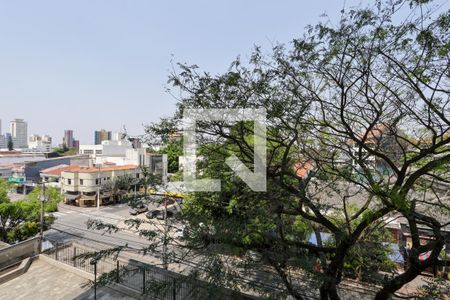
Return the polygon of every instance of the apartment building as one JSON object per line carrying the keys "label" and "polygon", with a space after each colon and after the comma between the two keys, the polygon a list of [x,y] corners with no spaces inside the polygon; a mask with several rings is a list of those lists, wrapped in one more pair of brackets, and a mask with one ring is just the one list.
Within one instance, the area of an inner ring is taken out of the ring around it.
{"label": "apartment building", "polygon": [[10,132],[12,137],[13,143],[15,148],[27,148],[28,146],[28,127],[26,122],[22,119],[14,119],[14,120],[10,122]]}
{"label": "apartment building", "polygon": [[48,153],[52,151],[52,139],[50,136],[46,135],[40,136],[42,135],[31,135],[29,138],[28,144],[28,148],[35,151],[39,152]]}
{"label": "apartment building", "polygon": [[105,164],[112,163],[119,166],[124,165],[135,165],[148,167],[152,173],[161,176],[163,181],[167,181],[167,154],[159,154],[147,153],[147,149],[143,148],[134,148],[129,141],[126,140],[112,141],[104,141],[99,145],[81,145],[79,151],[80,154],[87,155],[91,158],[93,164]]}
{"label": "apartment building", "polygon": [[100,145],[103,141],[107,141],[112,140],[112,133],[111,131],[107,131],[103,129],[94,132],[94,142],[96,145]]}
{"label": "apartment building", "polygon": [[41,172],[41,176],[44,180],[51,181],[51,177],[56,178],[60,173],[60,181],[61,191],[65,197],[66,203],[81,206],[96,206],[99,198],[101,206],[110,203],[113,195],[110,192],[102,190],[102,185],[107,182],[113,180],[118,177],[128,175],[138,179],[140,176],[140,168],[136,165],[125,165],[119,166],[103,165],[99,165],[94,167],[66,166],[45,170]]}

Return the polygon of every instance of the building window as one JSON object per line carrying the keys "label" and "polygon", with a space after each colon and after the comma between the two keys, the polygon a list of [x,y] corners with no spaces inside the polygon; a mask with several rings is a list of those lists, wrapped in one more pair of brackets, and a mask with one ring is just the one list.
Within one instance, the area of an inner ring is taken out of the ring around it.
{"label": "building window", "polygon": [[84,181],[83,183],[83,179],[80,179],[80,185],[83,185]]}
{"label": "building window", "polygon": [[139,174],[136,174],[136,178],[139,178]]}
{"label": "building window", "polygon": [[97,180],[95,181],[97,186],[99,183],[99,179],[95,179]]}
{"label": "building window", "polygon": [[67,181],[69,186],[70,185],[71,185],[72,182],[71,179],[68,179]]}

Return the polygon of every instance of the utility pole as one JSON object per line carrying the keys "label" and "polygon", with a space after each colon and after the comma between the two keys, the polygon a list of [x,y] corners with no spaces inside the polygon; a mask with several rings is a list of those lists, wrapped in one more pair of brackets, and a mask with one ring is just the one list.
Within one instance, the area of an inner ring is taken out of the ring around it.
{"label": "utility pole", "polygon": [[97,181],[98,179],[97,192],[97,210],[101,209],[100,208],[100,192],[101,180],[100,167],[100,163],[98,166]]}

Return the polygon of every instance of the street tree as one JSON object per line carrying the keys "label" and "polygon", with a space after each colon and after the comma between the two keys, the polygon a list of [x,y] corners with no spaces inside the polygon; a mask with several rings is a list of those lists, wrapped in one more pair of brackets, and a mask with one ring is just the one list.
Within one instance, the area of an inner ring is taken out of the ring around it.
{"label": "street tree", "polygon": [[[184,201],[182,218],[189,232],[182,246],[195,251],[203,261],[196,274],[213,283],[235,288],[245,288],[239,275],[242,268],[258,277],[262,270],[268,270],[276,291],[254,286],[261,293],[271,293],[275,297],[291,296],[296,299],[306,299],[315,286],[322,299],[340,299],[346,295],[341,286],[349,269],[363,280],[376,275],[364,268],[364,261],[355,266],[348,266],[349,259],[361,256],[369,245],[381,246],[382,229],[389,217],[404,219],[411,233],[412,242],[404,272],[388,275],[374,297],[378,299],[389,299],[393,294],[428,268],[438,265],[438,257],[448,238],[444,232],[450,212],[449,203],[441,187],[449,183],[450,153],[450,80],[449,11],[438,14],[432,1],[415,1],[400,0],[392,2],[377,1],[374,7],[343,10],[339,24],[321,23],[307,28],[306,33],[288,46],[276,45],[270,55],[264,55],[260,48],[256,48],[247,64],[236,58],[226,73],[215,75],[200,71],[196,65],[178,64],[179,69],[170,77],[170,83],[181,92],[176,116],[146,128],[148,139],[162,139],[161,134],[168,134],[182,128],[182,116],[185,109],[209,109],[262,108],[266,109],[267,142],[267,192],[254,192],[225,165],[226,158],[234,154],[252,171],[255,159],[253,140],[254,131],[251,122],[226,123],[221,121],[196,122],[196,138],[202,160],[197,162],[198,177],[221,179],[221,192],[191,192]],[[431,238],[424,243],[418,236],[421,226],[430,230]],[[369,263],[385,264],[385,253],[377,252]],[[331,235],[331,240],[323,241],[321,231]],[[309,241],[311,232],[316,236],[316,244]],[[422,253],[430,253],[426,260],[418,259]],[[240,258],[251,257],[252,263]]]}
{"label": "street tree", "polygon": [[[177,118],[188,108],[263,108],[267,109],[268,147],[267,174],[269,178],[269,192],[265,195],[248,193],[235,182],[229,191],[223,188],[219,196],[194,193],[194,201],[204,209],[215,234],[206,238],[205,243],[239,244],[238,223],[226,213],[227,207],[243,205],[238,217],[251,222],[253,211],[247,207],[260,207],[265,197],[270,203],[260,209],[276,229],[252,242],[248,240],[241,247],[261,252],[285,283],[286,290],[297,299],[303,298],[290,279],[292,251],[311,250],[322,255],[323,270],[320,287],[321,299],[340,299],[338,287],[342,280],[345,259],[371,225],[381,223],[391,215],[405,218],[413,236],[412,247],[405,272],[388,279],[376,295],[376,299],[386,299],[426,269],[438,264],[438,256],[446,242],[443,230],[446,225],[445,215],[449,213],[449,206],[438,189],[438,182],[448,182],[448,169],[450,161],[449,56],[449,11],[436,15],[431,4],[413,1],[398,1],[384,4],[380,1],[371,9],[355,9],[344,12],[337,27],[325,22],[308,28],[304,36],[293,41],[291,49],[281,45],[274,46],[272,57],[264,56],[259,48],[253,53],[249,66],[244,66],[238,58],[227,73],[215,76],[199,71],[197,66],[179,65],[181,71],[171,76],[171,83],[182,91]],[[253,145],[248,137],[253,134],[252,127],[245,123],[231,125],[220,122],[197,122],[197,142],[201,145],[217,145],[205,155],[209,171],[204,175],[227,176],[223,168],[214,166],[214,153],[233,154],[251,168],[254,160]],[[331,247],[315,246],[285,236],[285,220],[296,216],[315,227],[331,233],[336,243]],[[292,170],[298,161],[307,161],[314,166],[315,175],[301,176]],[[432,231],[433,239],[424,245],[419,241],[418,226],[425,226]],[[341,212],[346,218],[345,226],[338,224],[325,213],[330,208]],[[430,258],[423,262],[417,258],[423,252],[431,252]],[[352,197],[359,209],[352,213],[348,208]],[[398,14],[404,11],[406,5],[410,15],[398,21]],[[235,237],[224,234],[223,230],[229,230]],[[222,224],[226,215],[229,226]]]}
{"label": "street tree", "polygon": [[7,146],[7,147],[9,151],[13,151],[14,150],[14,146],[13,141],[11,137],[8,137]]}

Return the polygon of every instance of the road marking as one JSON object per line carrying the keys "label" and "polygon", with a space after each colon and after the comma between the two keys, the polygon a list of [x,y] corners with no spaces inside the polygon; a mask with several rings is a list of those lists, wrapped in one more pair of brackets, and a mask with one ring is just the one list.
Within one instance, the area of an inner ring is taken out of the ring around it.
{"label": "road marking", "polygon": [[60,212],[53,212],[52,214],[57,217],[64,216],[67,214]]}

